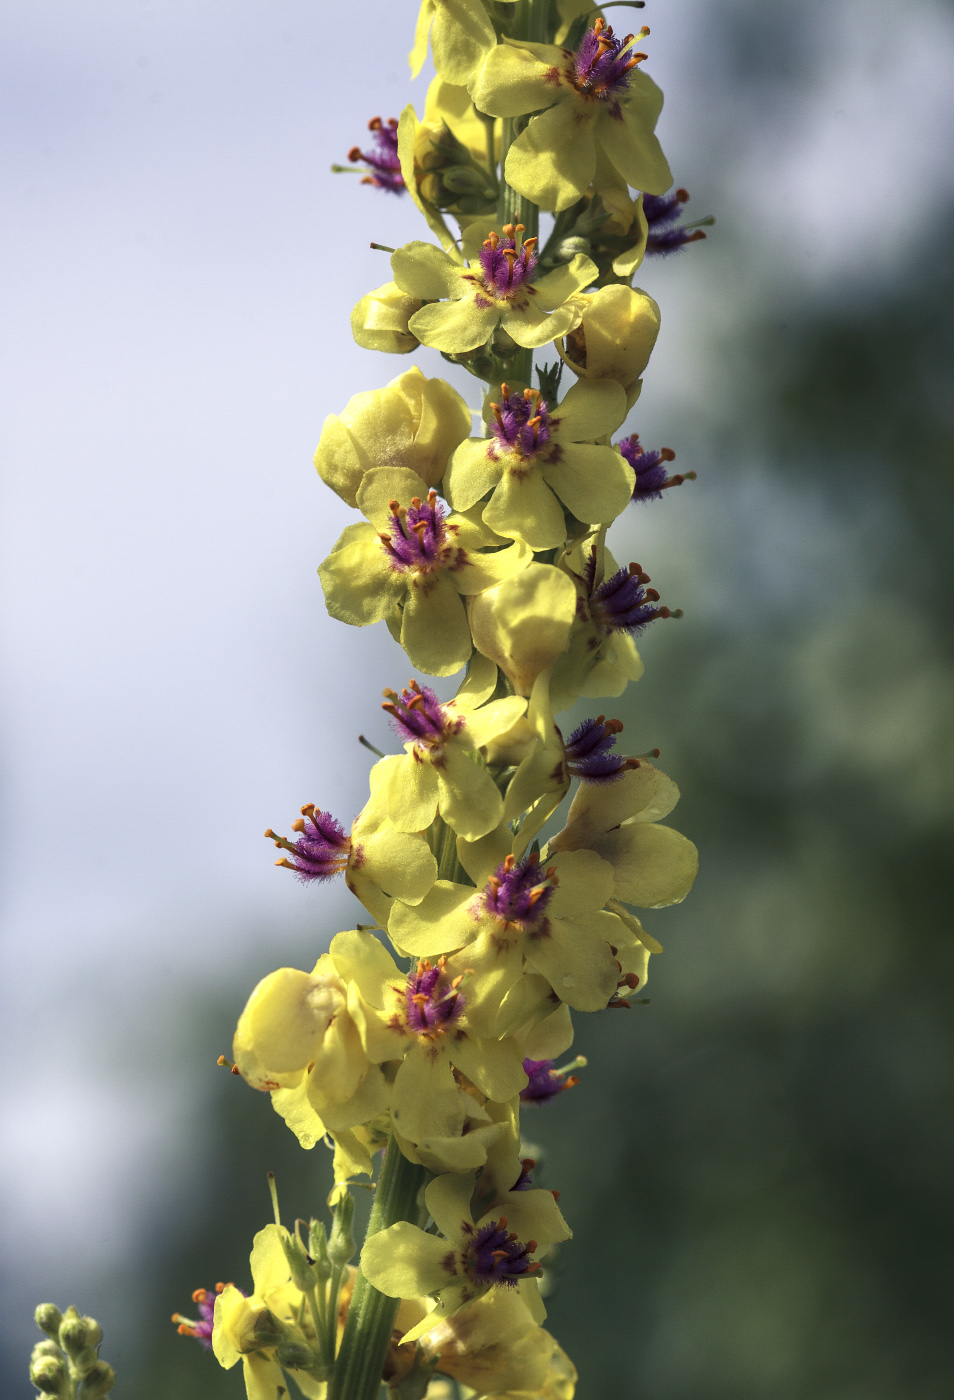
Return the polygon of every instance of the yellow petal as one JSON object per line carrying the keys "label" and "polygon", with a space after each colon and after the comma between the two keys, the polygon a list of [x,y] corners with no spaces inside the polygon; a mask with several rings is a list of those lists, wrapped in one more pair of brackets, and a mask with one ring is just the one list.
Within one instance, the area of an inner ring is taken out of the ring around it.
{"label": "yellow petal", "polygon": [[593,441],[617,430],[626,417],[626,399],[622,386],[613,380],[580,380],[569,389],[557,407],[552,422],[561,444]]}
{"label": "yellow petal", "polygon": [[426,1187],[424,1195],[425,1203],[430,1214],[441,1233],[455,1247],[473,1223],[470,1205],[476,1179],[472,1173],[458,1175],[449,1173],[438,1176]]}
{"label": "yellow petal", "polygon": [[596,143],[594,137],[594,120],[580,100],[571,98],[561,102],[534,118],[510,148],[506,162],[506,178],[513,188],[544,209],[560,212],[580,199],[593,178],[596,166]]}
{"label": "yellow petal", "polygon": [[680,902],[686,897],[694,881],[698,868],[698,852],[693,843],[673,829],[656,824],[633,824],[598,837],[593,844],[602,856],[612,864],[615,874],[615,894],[618,899],[638,907],[659,908]]}
{"label": "yellow petal", "polygon": [[389,935],[406,954],[416,957],[446,953],[462,947],[475,937],[480,928],[481,910],[472,908],[478,893],[473,888],[439,879],[421,902],[413,907],[397,901],[392,909],[388,929]]}
{"label": "yellow petal", "polygon": [[505,466],[499,457],[495,460],[490,454],[491,440],[471,438],[461,443],[454,452],[448,465],[444,481],[447,498],[456,510],[466,510],[477,502],[498,483]]}
{"label": "yellow petal", "polygon": [[429,764],[409,755],[402,757],[390,757],[383,760],[376,767],[386,764],[385,788],[390,818],[399,830],[412,832],[424,830],[430,826],[437,810],[438,786],[436,774]]}
{"label": "yellow petal", "polygon": [[440,676],[453,674],[464,666],[472,654],[472,641],[464,605],[453,580],[445,574],[436,573],[422,578],[412,578],[402,617],[401,642],[412,664],[429,675]]}
{"label": "yellow petal", "polygon": [[490,338],[500,319],[500,308],[495,304],[479,308],[472,296],[463,296],[459,300],[437,301],[425,306],[412,317],[412,331],[423,344],[449,354],[464,353],[484,345]]}
{"label": "yellow petal", "polygon": [[577,519],[593,524],[610,523],[624,511],[632,498],[634,475],[627,462],[612,448],[586,443],[567,443],[563,448],[560,461],[544,464],[541,469],[545,481]]}
{"label": "yellow petal", "polygon": [[360,847],[360,873],[366,875],[390,895],[409,903],[416,903],[425,895],[437,877],[437,863],[425,840],[415,833],[405,833],[393,829],[372,834],[362,840]]}
{"label": "yellow petal", "polygon": [[524,948],[529,965],[547,978],[559,998],[579,1011],[597,1011],[603,1009],[617,988],[619,972],[611,947],[613,935],[621,926],[615,916],[603,911],[574,919],[549,919],[545,935],[528,940]]}
{"label": "yellow petal", "polygon": [[442,1046],[415,1040],[411,1044],[398,1069],[392,1090],[391,1113],[396,1129],[411,1141],[441,1137],[459,1136],[464,1125],[464,1112],[447,1053]]}
{"label": "yellow petal", "polygon": [[532,463],[519,469],[508,465],[484,512],[484,518],[491,527],[502,534],[522,540],[534,550],[557,549],[566,539],[566,526],[562,508],[537,467]]}
{"label": "yellow petal", "polygon": [[356,491],[361,482],[363,467],[349,432],[338,416],[332,414],[326,417],[314,458],[315,466],[323,481],[351,506],[356,506]]}
{"label": "yellow petal", "polygon": [[435,68],[447,82],[459,85],[467,84],[496,44],[496,33],[481,0],[442,0],[436,7],[431,42]]}
{"label": "yellow petal", "polygon": [[620,175],[630,185],[649,194],[664,194],[673,183],[668,163],[653,130],[662,104],[662,93],[647,73],[640,69],[631,74],[630,86],[621,107],[622,120],[614,119],[609,112],[601,112],[596,131],[596,138]]}
{"label": "yellow petal", "polygon": [[449,1051],[456,1066],[489,1098],[499,1102],[506,1102],[518,1094],[528,1081],[516,1043],[511,1037],[504,1040],[481,1039],[458,1035]]}
{"label": "yellow petal", "polygon": [[478,839],[500,823],[503,805],[501,795],[487,770],[470,759],[464,751],[455,745],[447,745],[443,767],[430,770],[436,775],[439,788],[438,804],[442,816],[455,833],[471,840]]}
{"label": "yellow petal", "polygon": [[[388,1297],[415,1298],[435,1291],[451,1280],[452,1276],[443,1261],[451,1250],[447,1241],[427,1234],[417,1226],[407,1221],[400,1221],[366,1239],[361,1255],[361,1267],[370,1284]],[[456,1264],[452,1259],[451,1266],[456,1269]]]}
{"label": "yellow petal", "polygon": [[363,521],[345,528],[331,553],[321,564],[318,571],[328,611],[332,617],[355,626],[367,626],[383,619],[407,587],[402,577],[390,568],[383,544],[373,526]]}
{"label": "yellow petal", "polygon": [[539,674],[551,666],[563,652],[576,611],[576,589],[567,574],[551,565],[534,563],[501,584],[481,594],[470,602],[470,622],[474,642],[479,651],[492,660],[506,673],[518,694],[529,695]]}
{"label": "yellow petal", "polygon": [[409,318],[421,308],[421,300],[404,293],[392,280],[365,295],[354,307],[349,320],[354,341],[363,348],[390,353],[406,354],[415,349],[420,342],[408,329]]}
{"label": "yellow petal", "polygon": [[560,853],[551,863],[559,881],[548,907],[548,912],[559,918],[572,918],[601,909],[614,894],[614,867],[592,850],[577,850]]}
{"label": "yellow petal", "polygon": [[553,46],[549,60],[542,59],[528,47],[519,47],[504,41],[489,53],[471,88],[474,105],[478,110],[497,117],[514,117],[546,107],[560,96],[560,88],[548,81],[548,72],[562,61],[562,52]]}
{"label": "yellow petal", "polygon": [[565,827],[551,843],[550,850],[569,850],[591,845],[595,838],[636,817],[644,821],[654,821],[668,814],[675,805],[679,795],[678,789],[671,779],[646,761],[641,761],[638,768],[626,770],[613,783],[598,785],[581,782],[570,806]]}
{"label": "yellow petal", "polygon": [[461,284],[458,266],[445,252],[431,244],[416,240],[397,249],[390,259],[396,283],[401,290],[412,296],[430,301],[461,295]]}

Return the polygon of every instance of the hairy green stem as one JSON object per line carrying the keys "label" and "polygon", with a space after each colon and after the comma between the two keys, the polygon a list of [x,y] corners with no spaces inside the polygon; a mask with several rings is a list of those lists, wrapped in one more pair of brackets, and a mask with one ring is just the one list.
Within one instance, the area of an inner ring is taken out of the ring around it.
{"label": "hairy green stem", "polygon": [[[359,1266],[340,1350],[329,1389],[329,1400],[376,1400],[382,1383],[382,1374],[399,1300],[382,1294],[370,1284]],[[426,1170],[404,1158],[393,1136],[389,1141],[376,1189],[374,1202],[366,1234],[366,1240],[400,1220],[421,1224],[423,1212],[418,1203],[418,1194],[427,1177]]]}

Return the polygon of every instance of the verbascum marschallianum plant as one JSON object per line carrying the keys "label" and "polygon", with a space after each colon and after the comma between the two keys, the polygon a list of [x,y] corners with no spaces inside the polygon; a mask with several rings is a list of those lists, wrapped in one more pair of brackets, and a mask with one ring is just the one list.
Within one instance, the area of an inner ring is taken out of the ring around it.
{"label": "verbascum marschallianum plant", "polygon": [[[572,1400],[577,1372],[546,1327],[544,1258],[571,1237],[570,1226],[521,1144],[521,1111],[549,1102],[576,1082],[572,1016],[630,1007],[661,944],[640,920],[688,895],[698,867],[695,846],[668,823],[679,789],[651,760],[619,750],[620,722],[595,713],[564,734],[558,716],[577,702],[618,696],[643,673],[635,639],[651,622],[672,617],[640,564],[613,559],[606,534],[631,503],[654,502],[687,477],[669,473],[673,453],[618,434],[639,395],[661,321],[657,302],[631,283],[644,258],[669,254],[706,235],[680,218],[688,193],[675,189],[655,131],[663,96],[643,68],[648,28],[620,37],[586,0],[422,0],[410,60],[416,75],[430,45],[436,70],[422,113],[369,122],[370,138],[345,164],[378,191],[411,198],[427,224],[427,236],[390,252],[391,276],[355,306],[350,327],[360,347],[403,356],[429,346],[481,385],[473,411],[453,385],[412,365],[380,389],[361,391],[324,423],[314,461],[321,478],[356,514],[318,570],[329,614],[356,627],[382,622],[422,676],[448,678],[439,692],[418,678],[384,695],[396,745],[370,768],[368,803],[350,827],[308,802],[286,836],[265,832],[283,852],[278,862],[307,884],[342,877],[362,908],[310,970],[280,967],[255,986],[235,1030],[232,1071],[266,1094],[305,1150],[325,1142],[335,1153],[330,1227],[317,1218],[285,1229],[272,1182],[274,1220],[254,1235],[248,1292],[230,1283],[194,1293],[196,1318],[173,1317],[227,1368],[240,1364],[249,1400],[299,1393],[328,1400],[420,1400],[427,1394]],[[103,1394],[108,1377],[87,1346],[94,1390],[75,1368],[56,1313],[30,1373],[44,1395]],[[370,1181],[374,1205],[361,1251],[352,1237],[353,1187]]]}

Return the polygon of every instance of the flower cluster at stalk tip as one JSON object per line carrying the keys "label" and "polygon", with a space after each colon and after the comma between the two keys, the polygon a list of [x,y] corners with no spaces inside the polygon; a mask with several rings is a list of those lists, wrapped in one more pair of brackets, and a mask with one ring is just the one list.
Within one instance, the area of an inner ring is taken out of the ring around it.
{"label": "flower cluster at stalk tip", "polygon": [[[279,967],[252,990],[233,1039],[234,1071],[264,1094],[306,1150],[324,1142],[334,1150],[333,1222],[283,1227],[280,1214],[254,1238],[249,1295],[230,1284],[194,1293],[194,1316],[173,1319],[228,1367],[240,1361],[251,1400],[281,1395],[290,1375],[305,1396],[375,1400],[383,1379],[395,1400],[422,1400],[433,1378],[448,1377],[474,1395],[513,1400],[571,1400],[576,1371],[544,1326],[547,1256],[572,1234],[521,1135],[521,1111],[535,1113],[578,1083],[573,1017],[642,1002],[657,938],[641,920],[687,897],[698,867],[694,844],[667,822],[680,792],[649,754],[627,751],[622,722],[604,712],[644,670],[636,642],[651,624],[681,616],[638,563],[612,556],[607,533],[632,503],[655,503],[696,473],[670,474],[671,448],[650,449],[623,426],[638,400],[661,322],[658,303],[632,281],[643,260],[703,239],[702,227],[679,222],[688,194],[676,188],[655,131],[663,96],[646,71],[650,29],[620,35],[583,0],[423,0],[410,64],[416,74],[430,45],[436,71],[420,119],[411,105],[396,119],[370,121],[371,140],[347,156],[371,186],[411,196],[428,233],[390,252],[390,279],[366,292],[350,317],[357,345],[391,354],[436,351],[476,388],[471,403],[451,383],[412,366],[381,388],[362,391],[324,422],[314,462],[321,478],[355,514],[317,570],[330,616],[356,627],[382,623],[423,677],[386,690],[366,805],[351,821],[308,801],[285,835],[267,829],[282,865],[307,885],[340,878],[358,901],[353,927],[337,934],[310,969]],[[369,1234],[353,1265],[352,1186],[377,1174]]]}

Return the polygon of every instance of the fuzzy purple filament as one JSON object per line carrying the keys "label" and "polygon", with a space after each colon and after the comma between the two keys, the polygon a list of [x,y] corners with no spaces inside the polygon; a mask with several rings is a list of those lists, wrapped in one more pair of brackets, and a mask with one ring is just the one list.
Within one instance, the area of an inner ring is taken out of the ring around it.
{"label": "fuzzy purple filament", "polygon": [[601,17],[584,35],[574,56],[574,69],[575,85],[581,94],[605,100],[628,90],[632,69],[643,55],[636,55],[630,47],[634,35],[628,35],[620,41]]}
{"label": "fuzzy purple filament", "polygon": [[583,781],[596,784],[611,782],[618,778],[626,765],[624,757],[612,751],[615,745],[617,733],[623,728],[620,722],[612,720],[607,722],[603,716],[586,720],[571,733],[565,745],[565,754],[568,772]]}
{"label": "fuzzy purple filament", "polygon": [[647,590],[642,586],[649,580],[635,564],[627,568],[620,569],[598,587],[591,599],[591,611],[595,621],[609,630],[636,633],[657,617],[670,617],[670,609],[653,606],[659,597],[655,590]]}
{"label": "fuzzy purple filament", "polygon": [[472,1277],[484,1283],[501,1284],[513,1287],[521,1276],[537,1270],[529,1256],[535,1246],[535,1241],[524,1244],[506,1229],[506,1216],[497,1220],[491,1220],[476,1231],[467,1251],[466,1266]]}
{"label": "fuzzy purple filament", "polygon": [[525,243],[518,243],[516,233],[522,231],[522,225],[512,235],[501,238],[494,234],[484,242],[479,254],[479,259],[486,287],[498,298],[506,298],[524,284],[533,279],[537,263],[537,256],[535,250],[536,239],[529,240]]}
{"label": "fuzzy purple filament", "polygon": [[486,885],[483,898],[485,910],[501,922],[523,928],[535,927],[542,918],[553,894],[557,878],[549,871],[542,871],[537,861],[514,862],[512,855],[498,866]]}
{"label": "fuzzy purple filament", "polygon": [[441,966],[433,966],[426,962],[419,962],[417,972],[409,976],[405,995],[407,1028],[413,1033],[427,1035],[438,1033],[461,1015],[464,1003],[459,991],[449,984]]}
{"label": "fuzzy purple filament", "polygon": [[490,404],[495,419],[492,425],[493,435],[500,449],[513,453],[524,460],[532,460],[550,443],[550,416],[548,406],[538,391],[526,389],[522,395],[511,394],[507,386],[501,385],[501,402]]}
{"label": "fuzzy purple filament", "polygon": [[356,146],[349,151],[348,158],[351,162],[364,161],[369,168],[369,173],[362,182],[400,195],[405,189],[398,153],[398,122],[393,117],[384,124],[378,116],[369,122],[369,129],[373,134],[373,148],[368,152]]}
{"label": "fuzzy purple filament", "polygon": [[624,458],[633,469],[636,477],[632,500],[645,502],[662,498],[662,490],[670,481],[666,465],[668,461],[674,460],[675,454],[668,448],[647,451],[640,445],[638,433],[619,441],[618,446]]}
{"label": "fuzzy purple filament", "polygon": [[397,502],[391,502],[390,529],[387,540],[382,535],[382,543],[390,558],[391,567],[398,571],[412,569],[425,573],[440,564],[447,539],[445,527],[446,511],[432,490],[424,503],[416,496],[406,511],[398,508]]}

